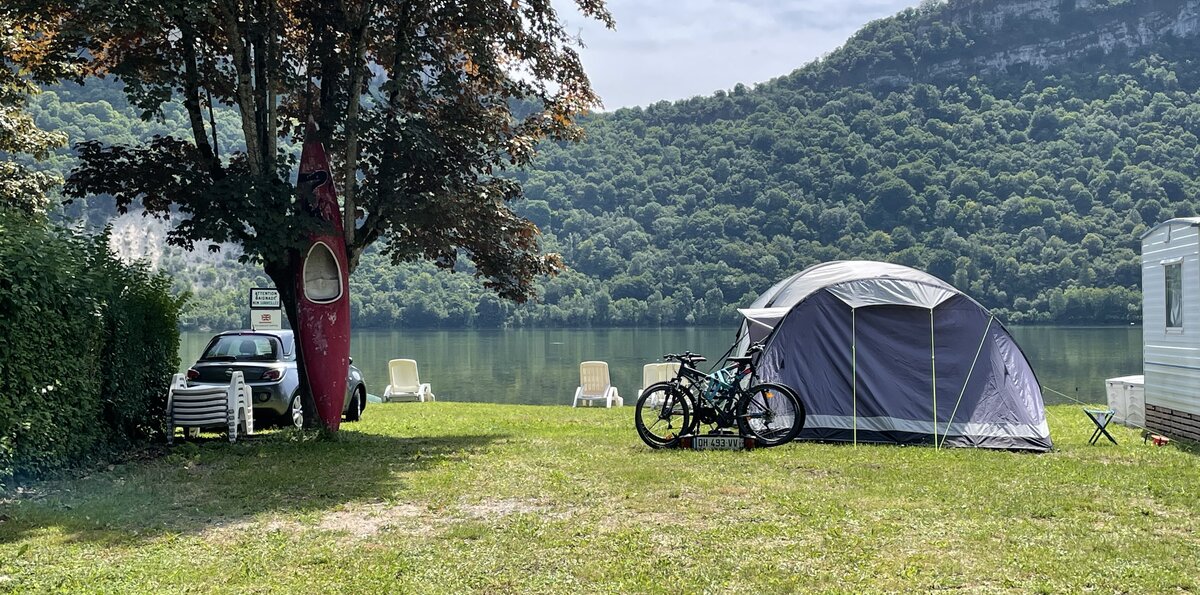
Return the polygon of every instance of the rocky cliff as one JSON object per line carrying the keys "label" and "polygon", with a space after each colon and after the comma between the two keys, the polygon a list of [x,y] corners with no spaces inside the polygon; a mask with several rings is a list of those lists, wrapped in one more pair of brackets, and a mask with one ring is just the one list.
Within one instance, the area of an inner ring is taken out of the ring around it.
{"label": "rocky cliff", "polygon": [[1015,0],[960,0],[947,3],[944,14],[948,21],[971,33],[981,51],[929,65],[929,73],[936,75],[1003,71],[1014,66],[1044,68],[1097,53],[1109,54],[1115,51],[1135,51],[1167,40],[1195,37],[1200,33],[1200,0]]}
{"label": "rocky cliff", "polygon": [[[1133,53],[1178,41],[1200,37],[1200,0],[928,0],[919,6],[867,25],[821,63],[797,72],[800,80],[808,84],[904,86],[914,81],[943,81],[976,75],[1049,68],[1071,62],[1094,64],[1120,52]],[[823,73],[821,80],[813,80],[809,75]]]}

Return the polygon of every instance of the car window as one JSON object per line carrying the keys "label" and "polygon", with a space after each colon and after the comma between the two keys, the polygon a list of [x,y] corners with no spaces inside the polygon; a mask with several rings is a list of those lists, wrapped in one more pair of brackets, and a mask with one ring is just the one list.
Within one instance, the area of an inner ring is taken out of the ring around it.
{"label": "car window", "polygon": [[209,345],[201,359],[220,359],[237,361],[256,360],[277,360],[277,342],[271,337],[260,335],[229,335],[218,337]]}

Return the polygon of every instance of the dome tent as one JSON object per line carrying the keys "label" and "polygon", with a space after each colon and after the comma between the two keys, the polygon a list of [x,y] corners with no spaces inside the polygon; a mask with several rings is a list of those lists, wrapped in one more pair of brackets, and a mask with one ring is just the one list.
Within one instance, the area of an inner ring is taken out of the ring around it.
{"label": "dome tent", "polygon": [[1045,451],[1052,447],[1039,382],[1023,353],[1002,324],[977,302],[935,276],[901,265],[868,261],[836,261],[815,265],[778,283],[743,310],[742,345],[761,340],[766,343],[758,365],[759,377],[797,388],[809,415],[799,439],[917,444]]}

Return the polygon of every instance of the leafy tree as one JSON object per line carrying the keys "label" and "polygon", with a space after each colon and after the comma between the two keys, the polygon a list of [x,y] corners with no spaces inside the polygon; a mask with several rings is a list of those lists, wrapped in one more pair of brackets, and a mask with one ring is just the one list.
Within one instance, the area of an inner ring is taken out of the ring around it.
{"label": "leafy tree", "polygon": [[[296,322],[295,281],[308,235],[323,224],[306,208],[290,178],[295,160],[280,142],[300,137],[304,123],[314,119],[331,154],[344,205],[344,234],[353,269],[376,240],[394,263],[423,258],[449,270],[465,255],[484,284],[506,298],[524,302],[534,291],[533,278],[562,268],[557,254],[541,255],[537,227],[514,213],[507,203],[521,196],[520,184],[500,173],[530,163],[540,139],[577,140],[576,115],[598,103],[574,48],[574,40],[546,1],[432,3],[378,0],[5,0],[1,6],[34,31],[45,25],[37,15],[54,14],[56,31],[41,30],[48,60],[81,56],[81,74],[115,76],[123,82],[130,101],[146,118],[161,117],[174,101],[183,102],[190,130],[188,138],[164,136],[123,146],[88,140],[75,145],[81,161],[66,185],[70,196],[112,195],[121,213],[136,203],[156,217],[181,216],[168,241],[191,250],[198,243],[240,245],[244,261],[260,263],[279,289],[290,321]],[[221,147],[214,110],[222,106],[236,108],[240,128],[235,147]],[[577,0],[581,13],[613,25],[602,0]],[[444,319],[438,305],[423,304],[404,318],[422,322]],[[303,374],[304,397],[312,404]]]}
{"label": "leafy tree", "polygon": [[[569,271],[539,284],[542,300],[497,311],[481,304],[487,292],[467,275],[433,275],[437,266],[427,261],[396,264],[382,242],[364,251],[352,282],[355,324],[388,327],[407,324],[508,325],[733,324],[739,306],[780,278],[823,260],[873,257],[940,273],[1011,323],[1135,321],[1140,317],[1138,235],[1166,217],[1195,215],[1200,178],[1200,50],[1192,35],[1112,52],[1081,52],[1044,67],[986,68],[1015,46],[1058,42],[1095,43],[1095,31],[1156,10],[1170,20],[1179,3],[1099,3],[1055,21],[1025,21],[1017,28],[974,15],[1025,10],[991,1],[932,3],[868,25],[837,51],[786,76],[741,90],[582,117],[577,121],[588,135],[584,144],[544,142],[529,167],[507,172],[531,197],[518,211],[539,225],[543,250],[562,253]],[[57,85],[29,101],[29,109],[40,127],[107,144],[129,144],[156,135],[190,136],[189,117],[181,104],[164,104],[160,120],[138,120],[117,84],[89,79],[87,86]],[[230,249],[219,255],[166,253],[161,265],[175,275],[177,289],[196,288],[196,305],[187,313],[189,324],[219,326],[241,318],[242,289],[260,272],[234,262]],[[239,148],[240,115],[218,103],[214,112],[222,155]],[[444,306],[423,319],[403,315],[421,293]],[[104,221],[113,210],[95,199],[71,212],[92,222]],[[73,155],[61,151],[46,162],[64,172],[74,164]],[[204,267],[218,272],[216,282],[200,280]],[[518,115],[538,106],[522,103]]]}
{"label": "leafy tree", "polygon": [[36,93],[37,89],[19,70],[21,64],[35,56],[41,44],[24,27],[18,27],[12,19],[0,10],[0,157],[7,157],[0,161],[0,208],[16,209],[30,214],[45,212],[48,192],[62,182],[61,176],[53,170],[39,171],[17,160],[21,155],[42,161],[55,149],[66,142],[66,136],[60,132],[50,132],[40,129],[25,109],[28,94]]}

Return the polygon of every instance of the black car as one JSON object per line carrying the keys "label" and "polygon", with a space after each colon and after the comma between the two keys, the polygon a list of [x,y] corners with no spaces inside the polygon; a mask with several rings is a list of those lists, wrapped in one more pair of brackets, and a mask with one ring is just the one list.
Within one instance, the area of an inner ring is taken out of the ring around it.
{"label": "black car", "polygon": [[[255,418],[298,427],[303,425],[303,405],[298,393],[299,381],[293,332],[289,330],[267,331],[226,331],[213,337],[194,366],[187,371],[188,384],[227,384],[234,371],[241,371],[252,392]],[[360,370],[350,364],[343,411],[346,421],[358,421],[367,403],[367,390]]]}

